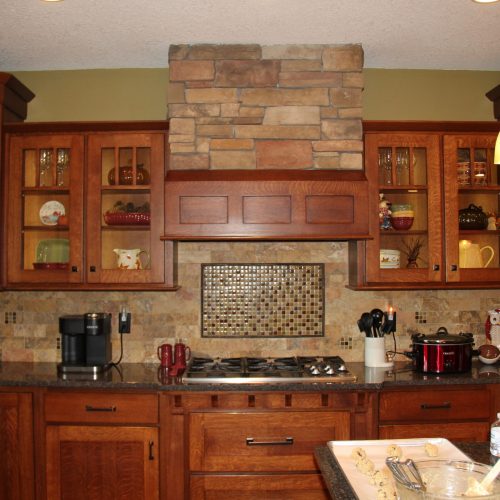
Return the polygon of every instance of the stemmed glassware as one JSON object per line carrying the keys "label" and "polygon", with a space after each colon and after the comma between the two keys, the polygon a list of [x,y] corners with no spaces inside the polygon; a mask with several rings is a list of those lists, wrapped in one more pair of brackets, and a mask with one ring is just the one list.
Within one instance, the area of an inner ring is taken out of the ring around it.
{"label": "stemmed glassware", "polygon": [[52,186],[52,174],[51,170],[52,156],[52,149],[41,149],[39,155],[39,186]]}
{"label": "stemmed glassware", "polygon": [[388,185],[392,184],[392,148],[380,148],[379,151],[378,162],[379,160],[379,170],[381,178],[381,183]]}
{"label": "stemmed glassware", "polygon": [[396,153],[396,181],[398,185],[408,184],[409,180],[409,150],[406,148],[397,148]]}
{"label": "stemmed glassware", "polygon": [[66,184],[65,173],[68,167],[69,161],[69,155],[67,149],[58,149],[57,153],[56,172],[56,186],[63,186]]}

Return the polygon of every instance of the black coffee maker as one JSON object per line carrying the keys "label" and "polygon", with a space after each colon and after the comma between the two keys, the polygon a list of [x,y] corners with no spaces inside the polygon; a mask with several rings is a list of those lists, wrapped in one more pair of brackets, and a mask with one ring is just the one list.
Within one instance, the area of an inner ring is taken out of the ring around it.
{"label": "black coffee maker", "polygon": [[61,335],[62,361],[58,366],[58,371],[62,373],[99,373],[110,367],[112,357],[111,334],[111,313],[87,313],[82,315],[68,315],[59,317],[59,331]]}

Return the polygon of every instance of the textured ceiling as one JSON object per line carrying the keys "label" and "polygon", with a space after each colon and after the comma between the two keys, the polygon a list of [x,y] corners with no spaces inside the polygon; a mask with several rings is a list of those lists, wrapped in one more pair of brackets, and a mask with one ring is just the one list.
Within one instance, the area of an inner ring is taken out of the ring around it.
{"label": "textured ceiling", "polygon": [[311,44],[361,43],[365,52],[365,68],[410,68],[486,70],[500,71],[500,3],[479,5],[469,0],[178,0],[66,0],[49,4],[38,0],[0,0],[0,71],[100,68],[158,68],[167,66],[169,45],[181,43],[206,43]]}

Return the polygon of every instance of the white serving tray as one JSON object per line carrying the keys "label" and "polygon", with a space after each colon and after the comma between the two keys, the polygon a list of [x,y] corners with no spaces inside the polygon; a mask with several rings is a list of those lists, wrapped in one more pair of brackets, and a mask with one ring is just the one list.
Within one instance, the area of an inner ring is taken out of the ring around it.
{"label": "white serving tray", "polygon": [[[403,454],[402,459],[410,458],[414,460],[425,459],[471,460],[466,455],[445,438],[418,438],[416,439],[365,440],[343,441],[329,441],[327,445],[341,467],[343,472],[359,500],[374,500],[377,496],[377,488],[369,482],[369,478],[357,469],[354,460],[350,455],[354,448],[361,447],[366,451],[367,456],[374,464],[376,469],[380,470],[384,468],[387,455],[387,447],[392,444],[396,444],[401,447]],[[438,457],[429,457],[424,450],[424,446],[427,442],[434,444],[438,447]]]}

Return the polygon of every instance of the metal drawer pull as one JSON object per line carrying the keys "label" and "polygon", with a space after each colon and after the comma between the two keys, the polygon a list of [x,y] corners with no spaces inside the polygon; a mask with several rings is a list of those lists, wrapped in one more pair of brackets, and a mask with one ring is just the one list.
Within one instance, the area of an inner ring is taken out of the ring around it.
{"label": "metal drawer pull", "polygon": [[153,449],[154,443],[153,441],[149,441],[149,460],[154,460]]}
{"label": "metal drawer pull", "polygon": [[90,405],[86,405],[84,409],[88,412],[115,412],[116,410],[116,406],[102,407],[95,407]]}
{"label": "metal drawer pull", "polygon": [[251,437],[247,437],[246,439],[246,443],[248,446],[265,445],[293,445],[294,441],[294,437],[287,437],[283,440],[269,441],[255,441],[255,439]]}
{"label": "metal drawer pull", "polygon": [[441,404],[423,404],[421,405],[421,409],[425,410],[430,409],[447,409],[451,408],[451,403],[449,402],[445,402]]}

